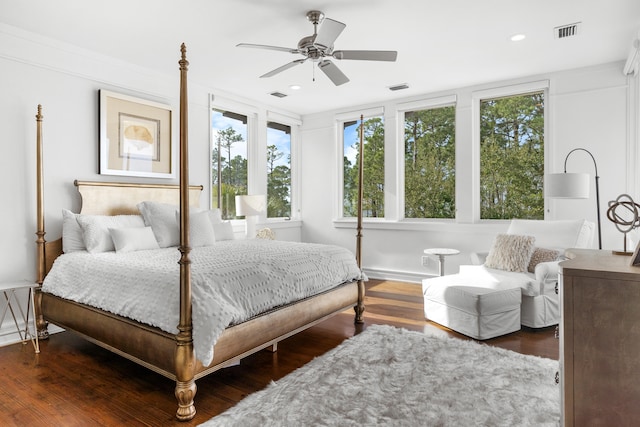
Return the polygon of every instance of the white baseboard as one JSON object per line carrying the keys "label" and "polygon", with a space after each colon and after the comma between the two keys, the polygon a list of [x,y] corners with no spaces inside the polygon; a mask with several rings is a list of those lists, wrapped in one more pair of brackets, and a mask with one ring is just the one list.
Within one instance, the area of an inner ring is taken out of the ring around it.
{"label": "white baseboard", "polygon": [[422,280],[427,278],[437,277],[432,274],[416,272],[407,272],[384,269],[368,268],[362,268],[368,278],[382,280],[391,280],[412,283],[421,284]]}

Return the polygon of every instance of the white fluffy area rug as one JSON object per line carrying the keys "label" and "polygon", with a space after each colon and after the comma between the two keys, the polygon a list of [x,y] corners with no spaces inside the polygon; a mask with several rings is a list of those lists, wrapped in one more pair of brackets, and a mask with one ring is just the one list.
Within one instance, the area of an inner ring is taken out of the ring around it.
{"label": "white fluffy area rug", "polygon": [[260,391],[252,394],[225,412],[200,425],[208,427],[219,426],[479,426],[558,426],[560,417],[560,386],[554,383],[558,362],[550,359],[529,356],[471,341],[431,335],[384,325],[372,325],[361,333]]}

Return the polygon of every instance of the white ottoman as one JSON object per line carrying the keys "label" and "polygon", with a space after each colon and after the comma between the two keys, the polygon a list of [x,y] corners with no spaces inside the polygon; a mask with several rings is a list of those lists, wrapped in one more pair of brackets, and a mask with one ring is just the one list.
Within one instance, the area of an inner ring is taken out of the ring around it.
{"label": "white ottoman", "polygon": [[488,339],[520,330],[521,287],[492,281],[488,281],[484,278],[471,275],[455,274],[422,280],[425,317],[430,320],[470,337],[480,340]]}

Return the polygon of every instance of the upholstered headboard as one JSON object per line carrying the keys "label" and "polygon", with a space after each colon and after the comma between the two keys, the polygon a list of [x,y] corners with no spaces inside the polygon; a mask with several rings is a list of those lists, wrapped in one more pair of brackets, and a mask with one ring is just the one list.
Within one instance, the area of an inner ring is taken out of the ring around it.
{"label": "upholstered headboard", "polygon": [[[136,205],[143,201],[153,201],[179,205],[180,192],[178,185],[158,184],[119,183],[99,182],[75,181],[74,183],[82,197],[82,207],[80,213],[94,215],[108,215],[139,214]],[[193,186],[189,186],[189,206],[199,207],[203,186]]]}

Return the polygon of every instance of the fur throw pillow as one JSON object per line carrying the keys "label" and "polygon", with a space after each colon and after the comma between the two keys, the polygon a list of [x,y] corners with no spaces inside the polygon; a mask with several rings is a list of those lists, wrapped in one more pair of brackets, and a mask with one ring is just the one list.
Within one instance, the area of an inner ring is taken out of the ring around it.
{"label": "fur throw pillow", "polygon": [[485,266],[490,268],[508,271],[521,272],[526,272],[534,249],[535,237],[523,235],[503,234],[498,234],[495,239],[486,259]]}
{"label": "fur throw pillow", "polygon": [[528,271],[531,273],[535,273],[535,268],[539,263],[546,262],[557,261],[560,257],[560,250],[551,249],[539,248],[535,247],[528,265]]}

